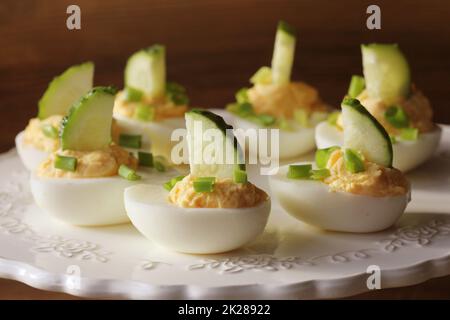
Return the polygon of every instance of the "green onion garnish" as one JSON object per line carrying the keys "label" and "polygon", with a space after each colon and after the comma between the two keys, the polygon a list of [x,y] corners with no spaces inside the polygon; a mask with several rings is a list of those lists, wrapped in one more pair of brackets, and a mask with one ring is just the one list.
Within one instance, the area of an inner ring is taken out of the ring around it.
{"label": "green onion garnish", "polygon": [[166,96],[176,105],[185,105],[189,104],[189,99],[186,93],[186,89],[182,86],[181,85],[174,82],[168,82],[166,86]]}
{"label": "green onion garnish", "polygon": [[312,165],[310,164],[306,164],[304,165],[290,165],[288,169],[287,178],[292,179],[309,179],[311,175]]}
{"label": "green onion garnish", "polygon": [[58,133],[59,133],[57,128],[49,124],[46,124],[42,126],[41,129],[44,135],[49,138],[56,139],[58,138]]}
{"label": "green onion garnish", "polygon": [[405,129],[401,129],[400,138],[400,139],[408,141],[416,141],[419,133],[417,128],[403,128]]}
{"label": "green onion garnish", "polygon": [[119,145],[124,147],[137,149],[141,148],[141,135],[136,135],[120,134],[119,139]]}
{"label": "green onion garnish", "polygon": [[365,81],[364,77],[356,75],[353,75],[351,79],[351,80],[348,91],[348,96],[351,98],[356,98],[365,88]]}
{"label": "green onion garnish", "polygon": [[146,167],[153,167],[153,156],[151,153],[143,152],[138,152],[138,157],[139,165]]}
{"label": "green onion garnish", "polygon": [[163,184],[163,186],[166,190],[171,191],[172,189],[178,181],[180,181],[186,176],[179,176],[175,177]]}
{"label": "green onion garnish", "polygon": [[200,178],[196,178],[193,182],[193,185],[195,192],[212,192],[213,190],[214,185],[215,181],[215,177],[198,177]]}
{"label": "green onion garnish", "polygon": [[311,173],[311,179],[316,180],[322,180],[330,176],[330,171],[327,169],[318,169],[316,170],[312,170]]}
{"label": "green onion garnish", "polygon": [[250,82],[253,84],[271,84],[272,82],[272,72],[270,67],[264,66],[263,66],[250,78]]}
{"label": "green onion garnish", "polygon": [[141,178],[136,172],[136,171],[123,164],[119,167],[118,173],[119,175],[120,176],[128,180],[133,181],[140,180]]}
{"label": "green onion garnish", "polygon": [[409,125],[409,118],[405,111],[400,107],[395,106],[391,106],[386,110],[384,114],[386,119],[390,124],[396,128],[407,128]]}
{"label": "green onion garnish", "polygon": [[318,149],[315,154],[315,160],[316,164],[319,169],[325,169],[329,159],[329,158],[333,152],[340,149],[341,148],[337,146],[333,146],[331,147],[322,149]]}
{"label": "green onion garnish", "polygon": [[289,121],[282,117],[277,119],[277,124],[280,129],[286,131],[293,131],[293,128]]}
{"label": "green onion garnish", "polygon": [[161,156],[154,156],[153,159],[153,165],[155,169],[159,172],[165,172],[166,170],[166,160]]}
{"label": "green onion garnish", "polygon": [[308,127],[310,126],[308,113],[304,110],[302,109],[298,109],[294,111],[294,118],[297,123],[301,126],[304,127]]}
{"label": "green onion garnish", "polygon": [[236,100],[239,104],[244,103],[249,101],[248,95],[247,94],[248,88],[244,88],[246,87],[242,88],[237,92],[235,96]]}
{"label": "green onion garnish", "polygon": [[127,87],[124,91],[124,99],[127,101],[132,102],[136,102],[141,101],[143,94],[143,92],[137,89],[131,87]]}
{"label": "green onion garnish", "polygon": [[331,125],[332,125],[336,126],[337,124],[338,119],[340,115],[340,111],[335,111],[331,113],[330,113],[327,118],[327,122]]}
{"label": "green onion garnish", "polygon": [[155,116],[155,111],[154,107],[149,105],[143,104],[139,104],[136,108],[133,115],[134,117],[135,118],[142,121],[153,121]]}
{"label": "green onion garnish", "polygon": [[276,118],[270,115],[266,114],[259,114],[261,115],[257,115],[258,121],[264,126],[269,126],[275,123],[276,122]]}
{"label": "green onion garnish", "polygon": [[234,182],[239,183],[247,183],[248,180],[246,171],[238,169],[234,170]]}
{"label": "green onion garnish", "polygon": [[55,168],[60,169],[65,171],[69,171],[73,172],[76,171],[77,163],[77,158],[73,157],[64,156],[58,155],[56,155],[54,165]]}
{"label": "green onion garnish", "polygon": [[344,153],[344,162],[346,170],[352,173],[356,173],[364,171],[365,169],[364,163],[360,155],[355,151],[351,149],[346,149]]}

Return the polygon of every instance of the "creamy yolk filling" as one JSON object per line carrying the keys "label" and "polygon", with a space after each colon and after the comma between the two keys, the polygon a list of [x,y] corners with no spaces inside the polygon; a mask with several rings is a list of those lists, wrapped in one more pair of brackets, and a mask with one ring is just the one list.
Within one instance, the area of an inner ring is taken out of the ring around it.
{"label": "creamy yolk filling", "polygon": [[193,185],[194,179],[190,174],[178,182],[177,182],[168,195],[168,201],[177,206],[185,208],[244,208],[257,206],[268,199],[268,195],[262,190],[250,183],[236,183],[229,179],[216,179],[212,192],[196,192]]}
{"label": "creamy yolk filling", "polygon": [[53,138],[46,136],[43,132],[42,128],[47,125],[51,125],[59,130],[61,121],[64,116],[58,115],[54,115],[42,120],[36,118],[30,119],[30,120],[24,132],[24,144],[30,145],[42,151],[49,152],[53,152],[59,149],[59,138]]}
{"label": "creamy yolk filling", "polygon": [[142,101],[138,102],[133,102],[125,100],[125,95],[123,91],[120,91],[117,95],[115,100],[114,107],[114,111],[121,115],[131,118],[133,118],[136,112],[136,108],[144,103],[145,104],[154,107],[154,117],[153,121],[159,121],[170,118],[179,117],[183,117],[189,106],[183,105],[176,105],[171,101],[165,97],[155,98],[143,97]]}
{"label": "creamy yolk filling", "polygon": [[[435,125],[432,120],[433,116],[433,111],[429,100],[424,96],[422,92],[413,87],[411,95],[406,99],[403,98],[394,104],[404,109],[409,118],[411,127],[418,129],[419,133],[424,133],[432,131],[435,129]],[[386,110],[392,105],[387,105],[379,99],[374,99],[369,97],[365,89],[357,98],[361,103],[384,127],[389,134],[394,135],[400,134],[400,129],[394,127],[387,120],[385,116]],[[339,121],[338,124],[342,125]]]}
{"label": "creamy yolk filling", "polygon": [[409,191],[410,187],[409,183],[401,171],[394,168],[387,168],[371,162],[364,160],[365,171],[357,173],[348,172],[345,167],[343,154],[341,150],[336,150],[331,155],[327,164],[327,168],[330,172],[330,176],[323,181],[330,186],[331,191],[341,191],[361,195],[380,197],[404,195]]}
{"label": "creamy yolk filling", "polygon": [[[38,167],[37,175],[41,177],[54,178],[85,178],[108,177],[117,175],[119,167],[123,164],[135,170],[138,165],[137,159],[124,149],[114,144],[104,150],[88,151],[82,151],[64,150],[53,153]],[[77,158],[77,164],[75,172],[55,168],[55,161],[56,155],[58,155]]]}
{"label": "creamy yolk filling", "polygon": [[309,114],[316,112],[324,112],[328,110],[327,105],[320,100],[317,90],[308,84],[301,82],[289,82],[291,83],[281,85],[273,84],[257,84],[248,90],[247,93],[249,100],[256,114],[268,114],[278,118],[293,119],[296,108],[304,110]]}

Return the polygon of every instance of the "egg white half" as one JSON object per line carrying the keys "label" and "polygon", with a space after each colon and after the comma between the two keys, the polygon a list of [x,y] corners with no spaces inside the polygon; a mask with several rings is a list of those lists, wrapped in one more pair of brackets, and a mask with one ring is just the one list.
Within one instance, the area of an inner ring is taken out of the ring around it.
{"label": "egg white half", "polygon": [[115,113],[114,117],[121,133],[137,135],[142,135],[142,145],[141,149],[148,152],[151,150],[154,155],[159,155],[163,156],[170,161],[172,148],[176,144],[181,141],[171,141],[171,136],[174,129],[181,128],[185,128],[185,121],[183,117],[172,118],[156,122],[145,122],[129,118],[119,114]]}
{"label": "egg white half", "polygon": [[[409,171],[419,166],[432,157],[438,146],[441,138],[442,129],[440,127],[436,127],[435,131],[419,134],[417,141],[408,141],[398,140],[393,145],[393,166],[403,172]],[[339,130],[334,126],[326,122],[321,122],[316,129],[315,139],[318,148],[325,148],[336,145],[341,146],[343,145],[343,132]]]}
{"label": "egg white half", "polygon": [[178,252],[202,254],[208,254],[224,252],[239,248],[254,239],[263,232],[268,219],[271,205],[269,199],[257,207],[236,209],[226,208],[182,208],[168,203],[167,198],[168,192],[160,185],[146,185],[142,184],[126,188],[124,195],[125,207],[128,215],[134,226],[147,238],[162,246]]}
{"label": "egg white half", "polygon": [[24,130],[16,136],[15,141],[16,148],[19,156],[22,162],[26,168],[30,171],[35,171],[44,160],[48,157],[49,153],[36,148],[32,145],[28,145],[23,142],[24,138]]}
{"label": "egg white half", "polygon": [[362,233],[380,231],[392,226],[402,215],[410,199],[410,192],[404,195],[388,197],[378,197],[331,191],[324,182],[309,180],[293,180],[286,177],[288,166],[282,166],[277,174],[269,177],[269,181],[272,193],[278,200],[281,206],[292,216],[306,223],[325,230]]}
{"label": "egg white half", "polygon": [[[313,150],[315,147],[314,135],[315,129],[314,127],[308,128],[293,125],[294,130],[290,131],[284,130],[279,130],[279,159],[286,159],[291,158],[305,154]],[[253,122],[249,121],[235,115],[234,120],[234,129],[240,128],[245,130],[252,129],[267,129],[269,128],[262,127]],[[269,151],[271,146],[269,136],[271,135],[262,135],[263,143],[262,145],[267,145]],[[246,145],[247,148],[251,154],[254,154],[254,148],[250,148]]]}

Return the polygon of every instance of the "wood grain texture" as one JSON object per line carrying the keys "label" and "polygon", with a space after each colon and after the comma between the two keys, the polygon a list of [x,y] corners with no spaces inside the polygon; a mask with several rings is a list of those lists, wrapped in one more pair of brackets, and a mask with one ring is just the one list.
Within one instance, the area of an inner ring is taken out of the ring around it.
{"label": "wood grain texture", "polygon": [[[187,86],[193,105],[205,107],[221,107],[233,99],[234,91],[248,83],[248,79],[259,67],[270,63],[276,23],[281,17],[298,28],[299,34],[293,78],[304,80],[317,87],[327,102],[336,106],[346,91],[351,74],[361,73],[360,43],[373,42],[398,42],[407,56],[412,67],[414,81],[433,102],[436,122],[450,123],[450,105],[448,101],[450,78],[450,1],[426,0],[375,1],[382,9],[382,30],[370,31],[365,28],[366,7],[374,1],[356,0],[335,1],[241,0],[112,0],[107,1],[76,0],[82,11],[82,30],[70,31],[66,28],[66,7],[74,1],[64,0],[0,0],[0,114],[0,151],[5,151],[14,145],[13,138],[37,112],[37,102],[51,79],[70,65],[88,60],[96,63],[95,85],[110,85],[122,86],[123,68],[128,56],[137,49],[157,42],[164,43],[168,49],[168,78]],[[438,280],[433,281],[437,287],[417,289],[414,297],[429,297],[429,289],[438,297],[449,298],[449,281],[446,277],[445,291]],[[14,282],[0,281],[0,297],[5,298],[14,287]],[[32,298],[49,297],[47,293],[36,294],[24,289],[24,295]],[[393,289],[401,297],[411,297],[411,289]]]}

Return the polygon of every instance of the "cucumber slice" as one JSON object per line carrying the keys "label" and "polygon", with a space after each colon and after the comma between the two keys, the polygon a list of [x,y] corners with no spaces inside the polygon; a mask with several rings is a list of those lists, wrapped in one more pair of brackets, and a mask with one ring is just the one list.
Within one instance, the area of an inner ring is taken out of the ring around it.
{"label": "cucumber slice", "polygon": [[344,147],[356,150],[360,152],[370,161],[386,167],[392,167],[393,153],[391,140],[388,134],[384,128],[360,103],[357,99],[348,98],[343,100],[342,105],[342,114],[344,137]]}
{"label": "cucumber slice", "polygon": [[165,47],[161,45],[154,45],[148,48],[143,49],[135,53],[128,59],[125,70],[125,86],[141,90],[149,97],[155,97],[164,96],[166,89],[166,76],[165,53]]}
{"label": "cucumber slice", "polygon": [[294,59],[295,47],[296,39],[296,35],[295,29],[282,20],[278,24],[271,66],[272,74],[272,79],[273,83],[278,84],[285,84],[290,82],[291,73]]}
{"label": "cucumber slice", "polygon": [[63,119],[61,134],[61,146],[63,150],[68,149],[82,151],[91,151],[104,149],[110,145],[111,141],[111,132],[112,116],[114,101],[114,96],[117,90],[111,87],[96,87],[91,90],[76,103],[71,109],[68,116]]}
{"label": "cucumber slice", "polygon": [[411,80],[410,69],[407,61],[397,44],[370,44],[361,46],[363,65],[363,69],[368,95],[373,98],[378,98],[384,101],[388,106],[397,102],[399,98],[408,96],[411,88]]}
{"label": "cucumber slice", "polygon": [[[234,178],[235,169],[244,169],[245,165],[240,165],[242,158],[242,152],[236,138],[226,134],[227,129],[234,129],[229,125],[219,116],[209,111],[197,109],[193,109],[185,114],[189,155],[190,169],[191,174],[196,177]],[[214,134],[214,138],[209,140],[206,138],[208,133]],[[210,131],[205,135],[207,129],[212,129],[216,131]]]}
{"label": "cucumber slice", "polygon": [[50,83],[48,87],[38,103],[38,119],[44,119],[54,115],[66,115],[72,105],[91,89],[93,85],[94,63],[90,62],[87,62],[82,64],[72,66],[66,70],[60,75],[54,78]]}

